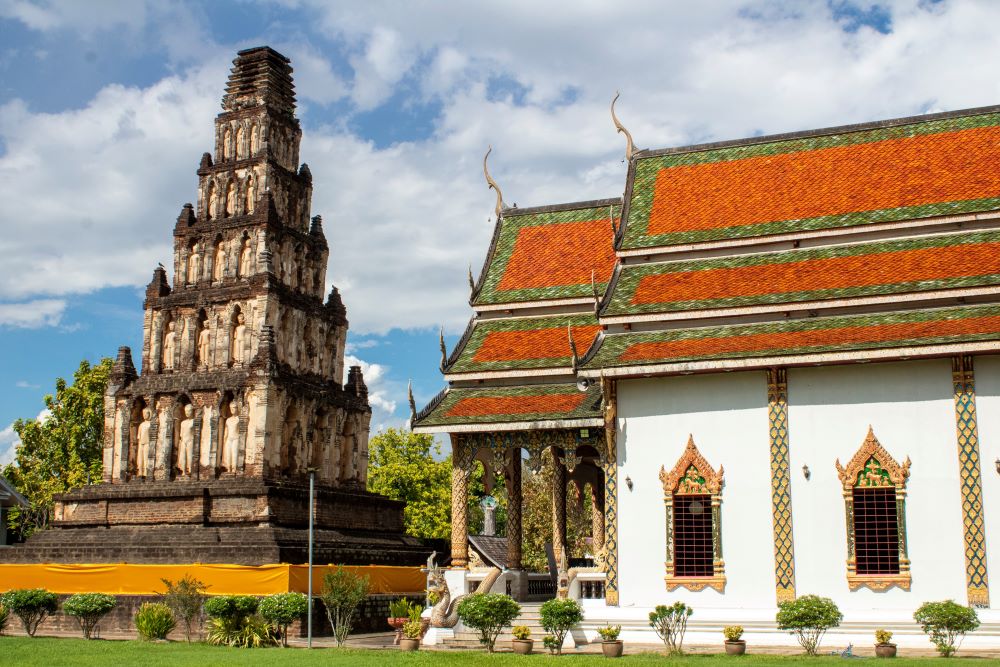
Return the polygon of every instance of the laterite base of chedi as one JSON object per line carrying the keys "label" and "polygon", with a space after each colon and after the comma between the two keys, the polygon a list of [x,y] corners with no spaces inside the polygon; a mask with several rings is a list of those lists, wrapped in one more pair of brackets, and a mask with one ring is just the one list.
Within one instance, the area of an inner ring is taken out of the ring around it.
{"label": "laterite base of chedi", "polygon": [[[64,563],[225,563],[251,565],[278,563],[305,563],[308,559],[308,486],[270,483],[243,479],[224,479],[208,481],[135,482],[89,486],[61,496],[51,527],[32,536],[27,542],[2,551],[0,560],[11,563],[47,562]],[[316,488],[314,561],[319,563],[405,565],[422,565],[433,547],[444,548],[403,534],[403,504],[365,491],[342,488]]]}

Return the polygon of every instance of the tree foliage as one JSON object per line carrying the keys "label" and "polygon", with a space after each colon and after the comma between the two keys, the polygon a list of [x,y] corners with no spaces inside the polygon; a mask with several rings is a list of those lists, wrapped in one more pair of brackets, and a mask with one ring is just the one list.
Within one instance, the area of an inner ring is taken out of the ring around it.
{"label": "tree foliage", "polygon": [[281,645],[287,647],[287,626],[306,615],[308,611],[308,599],[305,594],[294,592],[286,592],[272,595],[264,598],[260,601],[258,609],[260,616],[281,630]]}
{"label": "tree foliage", "polygon": [[34,637],[37,628],[48,616],[56,611],[58,607],[58,599],[56,594],[42,589],[12,589],[0,596],[0,603],[7,609],[21,620],[24,630],[30,637]]}
{"label": "tree foliage", "polygon": [[450,534],[451,504],[451,457],[440,460],[440,448],[431,435],[391,428],[372,437],[369,444],[368,490],[406,503],[404,518],[406,532],[414,537],[437,538],[448,538]]}
{"label": "tree foliage", "polygon": [[494,652],[495,644],[497,638],[504,628],[510,626],[520,613],[520,605],[507,595],[496,593],[476,593],[462,598],[457,609],[458,617],[465,625],[478,631],[480,635],[480,641],[490,653]]}
{"label": "tree foliage", "polygon": [[109,613],[116,605],[117,599],[114,595],[99,593],[80,593],[69,596],[63,604],[63,609],[66,614],[77,618],[86,640],[91,639],[93,631],[103,617]]}
{"label": "tree foliage", "polygon": [[360,576],[338,565],[336,571],[325,573],[320,598],[324,604],[337,646],[342,646],[351,631],[358,608],[368,595],[371,587],[368,576]]}
{"label": "tree foliage", "polygon": [[55,394],[44,397],[47,416],[41,419],[16,420],[13,427],[20,440],[14,462],[5,467],[3,474],[30,503],[29,509],[14,509],[10,514],[10,527],[23,538],[46,526],[54,495],[65,492],[102,479],[103,428],[104,424],[103,397],[112,364],[111,358],[105,358],[95,366],[84,360],[74,374],[72,385],[62,378],[57,378]]}
{"label": "tree foliage", "polygon": [[583,609],[577,600],[556,598],[545,601],[540,608],[540,619],[544,630],[555,638],[557,646],[555,652],[561,655],[561,650],[566,634],[576,625],[583,621]]}
{"label": "tree foliage", "polygon": [[973,608],[961,605],[951,600],[939,602],[927,602],[920,606],[914,614],[914,620],[919,624],[943,657],[949,657],[954,654],[966,633],[974,631],[979,627],[980,623],[977,613]]}
{"label": "tree foliage", "polygon": [[192,632],[196,625],[200,626],[201,617],[205,598],[206,585],[189,574],[185,574],[181,579],[175,582],[166,578],[161,579],[167,590],[162,594],[164,603],[170,608],[176,618],[180,619],[184,624],[186,641],[191,642]]}
{"label": "tree foliage", "polygon": [[683,653],[683,641],[686,630],[688,619],[693,613],[693,609],[681,601],[677,601],[672,605],[657,605],[653,612],[649,612],[649,624],[664,643],[666,650],[671,655]]}
{"label": "tree foliage", "polygon": [[[542,572],[547,570],[547,560],[545,544],[552,542],[553,527],[552,504],[552,466],[550,450],[542,454],[543,466],[539,473],[532,473],[525,464],[522,471],[522,532],[523,536],[522,561],[525,568],[531,571]],[[576,498],[574,484],[567,484],[567,543],[570,557],[583,557],[590,550],[586,540],[592,533],[591,513],[593,509],[588,493],[584,493],[582,498]]]}
{"label": "tree foliage", "polygon": [[793,600],[781,602],[776,617],[778,629],[787,630],[795,636],[808,655],[815,655],[823,636],[828,629],[839,626],[843,616],[836,604],[831,599],[812,595],[806,595]]}

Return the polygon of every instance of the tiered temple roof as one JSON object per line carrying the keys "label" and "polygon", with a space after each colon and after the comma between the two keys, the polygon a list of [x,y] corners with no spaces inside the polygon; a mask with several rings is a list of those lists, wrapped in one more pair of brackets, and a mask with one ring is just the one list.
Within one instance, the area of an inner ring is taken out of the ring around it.
{"label": "tiered temple roof", "polygon": [[[576,377],[626,377],[790,365],[925,357],[1000,350],[1000,171],[1000,106],[796,133],[631,154],[623,201],[606,200],[528,209],[503,209],[472,304],[478,314],[442,370],[451,385],[414,421],[417,429],[448,431],[522,428],[540,423],[572,425],[599,417],[600,393],[577,390]],[[549,382],[505,387],[503,382]]]}

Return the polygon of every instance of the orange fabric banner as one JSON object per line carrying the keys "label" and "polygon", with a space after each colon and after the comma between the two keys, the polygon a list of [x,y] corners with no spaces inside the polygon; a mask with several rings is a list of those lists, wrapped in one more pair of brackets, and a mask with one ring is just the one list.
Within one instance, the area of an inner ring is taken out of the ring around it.
{"label": "orange fabric banner", "polygon": [[[251,595],[266,595],[290,591],[307,592],[308,566],[283,564],[252,566],[217,564],[49,564],[0,564],[0,592],[18,588],[43,588],[53,592],[67,594],[87,592],[96,592],[123,595],[156,595],[166,590],[161,579],[178,580],[188,574],[206,584],[208,595],[246,594]],[[349,570],[370,578],[372,594],[414,593],[424,591],[426,578],[418,567],[370,566],[344,566]],[[335,570],[335,565],[314,566],[313,587],[316,594],[321,592],[324,574]]]}

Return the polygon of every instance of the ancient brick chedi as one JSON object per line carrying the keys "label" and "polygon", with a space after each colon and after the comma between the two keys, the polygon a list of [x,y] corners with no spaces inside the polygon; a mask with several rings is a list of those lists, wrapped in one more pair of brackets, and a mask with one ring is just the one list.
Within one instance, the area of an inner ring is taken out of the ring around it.
{"label": "ancient brick chedi", "polygon": [[[309,472],[316,472],[321,562],[423,562],[423,547],[402,536],[402,504],[365,492],[370,407],[360,367],[351,367],[344,382],[344,350],[348,326],[346,310],[335,287],[326,296],[324,280],[329,251],[320,216],[311,216],[312,177],[306,164],[298,165],[300,137],[289,59],[264,46],[238,53],[215,124],[215,151],[201,156],[197,205],[184,204],[174,228],[173,282],[161,264],[146,290],[141,374],[137,374],[129,348],[120,347],[105,398],[104,483],[69,493],[56,501],[55,529],[30,540],[28,550],[49,546],[49,560],[81,558],[163,561],[164,542],[203,562],[303,561]],[[113,545],[79,529],[96,526],[129,531],[121,545]],[[195,537],[189,532],[162,533],[179,524],[203,528],[212,534]],[[192,541],[205,540],[212,548],[189,548]],[[91,547],[81,553],[80,539]]]}

